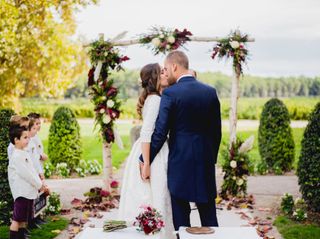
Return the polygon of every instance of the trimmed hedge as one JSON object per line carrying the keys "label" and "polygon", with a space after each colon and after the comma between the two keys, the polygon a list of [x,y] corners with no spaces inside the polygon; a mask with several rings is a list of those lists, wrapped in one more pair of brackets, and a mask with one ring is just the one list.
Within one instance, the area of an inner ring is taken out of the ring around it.
{"label": "trimmed hedge", "polygon": [[10,119],[13,114],[14,116],[14,111],[10,109],[0,109],[0,193],[1,197],[0,202],[1,200],[0,215],[0,224],[9,224],[11,218],[10,214],[12,210],[13,200],[10,189],[9,185],[7,172],[8,162],[7,148],[10,142],[9,137],[9,131]]}
{"label": "trimmed hedge", "polygon": [[297,172],[299,179],[300,190],[304,199],[311,210],[316,212],[320,212],[320,102],[319,102],[310,116],[309,122],[305,130],[304,135],[302,141],[302,146],[301,153],[299,159],[298,165]]}
{"label": "trimmed hedge", "polygon": [[292,133],[292,130],[290,126],[290,119],[288,111],[286,107],[283,102],[275,98],[268,101],[264,106],[261,116],[258,134],[258,138],[259,150],[261,157],[262,161],[265,161],[268,166],[269,170],[277,174],[281,174],[285,171],[291,171],[295,155],[295,146]]}
{"label": "trimmed hedge", "polygon": [[64,107],[59,107],[54,114],[51,126],[50,127],[48,141],[48,154],[52,164],[56,166],[57,164],[62,162],[67,163],[71,170],[74,170],[79,164],[81,158],[82,152],[80,133],[80,127],[77,121],[73,112],[70,108]]}

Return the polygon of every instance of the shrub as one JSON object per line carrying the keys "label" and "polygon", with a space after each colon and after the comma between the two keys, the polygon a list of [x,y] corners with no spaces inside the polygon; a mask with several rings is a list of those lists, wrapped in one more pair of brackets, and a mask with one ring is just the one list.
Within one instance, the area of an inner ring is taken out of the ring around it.
{"label": "shrub", "polygon": [[51,215],[56,215],[60,213],[61,212],[61,208],[60,195],[54,192],[53,191],[49,197],[48,202],[48,204],[46,210],[45,209],[46,214]]}
{"label": "shrub", "polygon": [[73,112],[69,108],[65,107],[58,108],[53,117],[52,123],[50,127],[48,141],[48,149],[49,157],[54,166],[63,162],[70,166],[70,169],[73,170],[78,166],[80,161],[82,152],[80,134],[80,128],[78,123]]}
{"label": "shrub", "polygon": [[297,173],[299,180],[300,190],[302,194],[303,198],[308,206],[311,210],[316,212],[320,212],[320,102],[319,102],[310,116],[309,122],[305,130],[302,141],[301,146],[301,152],[298,164]]}
{"label": "shrub", "polygon": [[10,119],[14,112],[10,109],[1,109],[0,112],[0,193],[1,197],[0,220],[0,224],[2,223],[6,224],[10,223],[10,213],[12,209],[13,201],[9,186],[7,173],[8,161],[7,148],[10,142],[9,137],[9,125]]}
{"label": "shrub", "polygon": [[87,169],[89,173],[93,175],[97,175],[101,173],[102,169],[102,167],[100,163],[96,160],[89,160],[88,163],[88,167]]}
{"label": "shrub", "polygon": [[63,163],[58,163],[56,166],[56,171],[57,175],[61,176],[59,177],[65,177],[63,178],[69,177],[70,173],[70,170],[67,164],[68,163],[61,162]]}
{"label": "shrub", "polygon": [[285,193],[283,197],[282,196],[281,207],[282,212],[288,215],[291,215],[293,213],[294,207],[294,203],[293,196],[291,194]]}
{"label": "shrub", "polygon": [[292,130],[290,126],[290,120],[288,111],[286,107],[283,102],[278,99],[271,99],[264,105],[260,121],[258,136],[259,151],[262,159],[268,166],[269,170],[274,172],[277,174],[282,174],[283,171],[290,171],[294,160],[295,153],[294,148],[295,146],[292,133]]}
{"label": "shrub", "polygon": [[54,174],[55,168],[51,162],[45,162],[44,165],[44,174],[45,178],[50,178],[50,176],[52,176]]}

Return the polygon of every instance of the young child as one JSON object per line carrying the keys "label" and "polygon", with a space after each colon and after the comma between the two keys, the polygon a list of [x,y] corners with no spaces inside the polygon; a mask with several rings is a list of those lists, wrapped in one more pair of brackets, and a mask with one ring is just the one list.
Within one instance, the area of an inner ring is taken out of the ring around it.
{"label": "young child", "polygon": [[41,155],[40,155],[36,145],[32,139],[34,138],[38,131],[38,127],[36,126],[36,122],[35,120],[31,118],[29,121],[29,139],[30,137],[29,143],[26,149],[26,150],[30,155],[33,162],[33,164],[41,180],[44,180],[44,172],[43,167],[41,163]]}
{"label": "young child", "polygon": [[[29,124],[29,119],[30,118],[17,115],[13,115],[10,120],[10,127],[19,126],[23,126],[27,128],[28,128]],[[8,147],[7,150],[9,161],[11,157],[14,149],[14,145],[10,142]]]}
{"label": "young child", "polygon": [[44,161],[48,159],[48,157],[44,152],[44,150],[42,142],[38,134],[40,132],[41,126],[41,115],[33,112],[28,114],[29,119],[33,119],[35,120],[35,124],[37,128],[37,134],[33,137],[31,139],[34,143],[38,152],[41,156],[41,164],[43,164],[43,160]]}
{"label": "young child", "polygon": [[14,200],[13,219],[10,228],[10,239],[16,239],[25,238],[26,228],[26,224],[33,210],[33,200],[38,196],[38,192],[46,189],[34,167],[29,154],[24,150],[27,146],[29,142],[28,128],[15,125],[11,127],[9,132],[10,142],[15,146],[8,166],[8,178],[10,187]]}

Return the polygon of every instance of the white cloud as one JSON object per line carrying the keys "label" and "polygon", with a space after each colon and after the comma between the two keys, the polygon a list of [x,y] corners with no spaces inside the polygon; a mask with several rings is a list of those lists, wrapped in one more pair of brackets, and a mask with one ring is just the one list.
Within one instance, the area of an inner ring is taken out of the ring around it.
{"label": "white cloud", "polygon": [[[145,33],[152,26],[157,25],[182,29],[186,27],[198,36],[226,36],[230,30],[238,27],[245,32],[256,38],[256,42],[251,44],[252,60],[249,64],[251,73],[264,75],[269,73],[282,75],[320,75],[319,65],[320,41],[320,0],[244,0],[240,1],[236,0],[215,1],[211,0],[199,0],[195,1],[187,0],[164,0],[160,1],[144,0],[102,0],[98,6],[90,6],[83,10],[77,15],[78,27],[78,34],[84,35],[91,40],[96,39],[101,31],[107,38],[111,38],[123,31],[128,30],[128,38],[134,37],[138,34]],[[208,51],[213,44],[206,44],[190,43],[188,54],[195,68],[201,70],[221,70],[225,72],[231,71],[226,64],[213,62]],[[149,50],[142,49],[138,46],[132,46],[125,51],[132,59],[127,65],[131,67],[138,67],[151,61],[162,61],[161,57],[154,57]]]}

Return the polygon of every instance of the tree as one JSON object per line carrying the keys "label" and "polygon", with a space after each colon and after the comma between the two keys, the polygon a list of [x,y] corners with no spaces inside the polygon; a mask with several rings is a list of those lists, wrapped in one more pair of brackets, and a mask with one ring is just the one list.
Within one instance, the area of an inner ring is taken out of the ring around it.
{"label": "tree", "polygon": [[268,165],[269,169],[277,174],[281,174],[283,171],[287,171],[291,170],[294,158],[294,148],[295,146],[291,129],[290,124],[289,112],[283,102],[275,98],[270,100],[266,103],[264,107],[261,115],[258,136],[259,151],[262,159]]}
{"label": "tree", "polygon": [[313,211],[320,212],[320,180],[319,176],[320,166],[320,103],[318,103],[310,117],[309,122],[305,130],[302,142],[301,152],[298,164],[297,172],[299,179],[300,190],[304,199],[309,207]]}
{"label": "tree", "polygon": [[0,102],[0,106],[12,104],[20,96],[40,95],[49,96],[60,96],[76,76],[84,70],[85,64],[85,55],[83,52],[82,45],[79,41],[75,41],[70,38],[75,32],[75,25],[73,13],[77,7],[94,3],[98,0],[64,0],[60,1],[40,0],[36,1],[30,0],[0,0],[0,82],[1,86],[0,91],[1,97]]}

